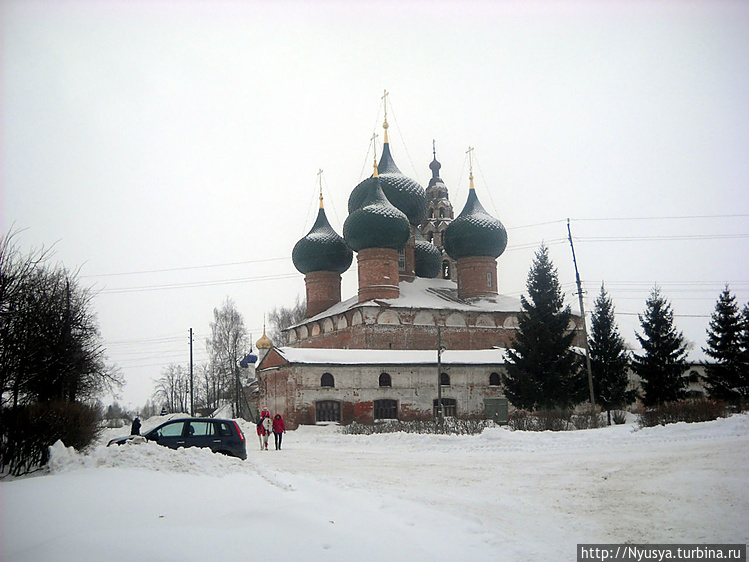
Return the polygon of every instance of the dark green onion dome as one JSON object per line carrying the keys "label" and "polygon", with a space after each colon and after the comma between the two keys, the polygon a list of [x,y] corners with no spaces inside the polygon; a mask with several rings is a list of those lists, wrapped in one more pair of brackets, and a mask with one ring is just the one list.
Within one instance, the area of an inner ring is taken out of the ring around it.
{"label": "dark green onion dome", "polygon": [[[410,223],[414,225],[419,225],[426,215],[427,207],[425,191],[417,182],[404,175],[398,168],[394,162],[389,149],[389,143],[385,142],[383,146],[383,152],[378,167],[378,173],[383,192],[394,206],[405,213]],[[360,207],[364,198],[364,190],[360,183],[352,192],[349,198],[348,207],[349,213]]]}
{"label": "dark green onion dome", "polygon": [[415,273],[417,277],[426,278],[434,278],[438,276],[441,271],[442,263],[442,255],[439,249],[433,244],[425,239],[418,229],[415,231],[415,245],[414,249],[415,259]]}
{"label": "dark green onion dome", "polygon": [[500,221],[487,213],[478,200],[475,190],[471,186],[466,204],[459,216],[450,223],[444,232],[442,238],[445,250],[451,258],[456,260],[467,257],[484,256],[498,257],[504,252],[508,240],[505,228]]}
{"label": "dark green onion dome", "polygon": [[321,204],[316,221],[309,233],[296,243],[292,253],[292,259],[295,266],[301,273],[305,274],[316,271],[329,271],[341,273],[345,272],[352,263],[353,253],[348,247],[342,237],[337,234],[329,224],[321,200]]}
{"label": "dark green onion dome", "polygon": [[353,250],[358,251],[368,248],[390,248],[398,250],[404,248],[410,237],[410,226],[406,215],[392,204],[385,195],[379,177],[375,176],[365,180],[356,187],[364,193],[360,206],[351,212],[344,223],[343,233],[346,244]]}

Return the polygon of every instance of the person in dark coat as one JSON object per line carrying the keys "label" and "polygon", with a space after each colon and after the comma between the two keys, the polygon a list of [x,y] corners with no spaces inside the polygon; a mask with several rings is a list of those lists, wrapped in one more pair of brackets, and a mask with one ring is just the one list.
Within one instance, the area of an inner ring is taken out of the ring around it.
{"label": "person in dark coat", "polygon": [[282,436],[286,430],[284,421],[281,415],[278,412],[274,417],[272,422],[273,426],[273,430],[275,441],[275,446],[276,450],[281,450]]}
{"label": "person in dark coat", "polygon": [[133,421],[132,423],[131,430],[131,435],[140,435],[141,423],[141,422],[137,416]]}

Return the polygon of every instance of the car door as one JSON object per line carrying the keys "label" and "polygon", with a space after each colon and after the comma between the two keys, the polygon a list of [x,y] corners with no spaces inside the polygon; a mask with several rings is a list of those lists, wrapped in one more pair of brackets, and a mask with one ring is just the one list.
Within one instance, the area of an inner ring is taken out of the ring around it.
{"label": "car door", "polygon": [[147,436],[149,439],[153,439],[161,445],[175,449],[187,446],[185,440],[184,431],[185,433],[185,424],[184,420],[178,420],[166,423],[153,431]]}
{"label": "car door", "polygon": [[207,420],[187,422],[186,430],[189,434],[187,441],[187,446],[201,447],[210,448],[214,450],[219,447],[221,442],[220,437],[216,434],[214,422]]}

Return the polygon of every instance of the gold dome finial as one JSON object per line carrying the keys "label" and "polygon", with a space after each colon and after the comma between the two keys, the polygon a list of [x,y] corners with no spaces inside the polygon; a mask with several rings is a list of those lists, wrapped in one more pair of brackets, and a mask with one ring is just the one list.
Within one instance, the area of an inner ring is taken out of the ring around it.
{"label": "gold dome finial", "polygon": [[319,185],[319,208],[322,209],[324,208],[323,202],[322,183],[322,176],[323,170],[319,169],[318,173]]}
{"label": "gold dome finial", "polygon": [[268,338],[266,334],[265,321],[265,316],[264,319],[263,334],[261,337],[256,343],[257,350],[266,349],[272,349],[273,345],[272,341]]}
{"label": "gold dome finial", "polygon": [[474,149],[474,148],[469,146],[467,153],[469,156],[469,180],[470,182],[469,189],[474,190],[475,190],[474,184],[474,180],[472,164],[472,153]]}
{"label": "gold dome finial", "polygon": [[388,133],[387,131],[389,126],[387,120],[387,99],[388,93],[385,89],[382,97],[383,101],[384,109],[384,121],[383,125],[384,133],[384,143],[389,143],[388,137]]}

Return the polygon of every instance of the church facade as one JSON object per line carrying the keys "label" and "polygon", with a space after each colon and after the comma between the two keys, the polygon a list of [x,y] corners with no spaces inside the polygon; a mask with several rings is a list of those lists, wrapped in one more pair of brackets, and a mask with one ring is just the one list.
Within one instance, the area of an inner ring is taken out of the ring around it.
{"label": "church facade", "polygon": [[[507,419],[508,405],[501,386],[501,376],[521,308],[519,299],[498,294],[497,259],[507,247],[507,232],[500,221],[485,211],[476,194],[471,168],[469,195],[461,213],[455,219],[447,188],[439,176],[440,165],[435,154],[430,166],[432,177],[426,190],[399,170],[391,156],[385,116],[385,135],[381,158],[374,164],[373,174],[351,190],[342,237],[332,229],[326,217],[322,199],[314,227],[295,246],[291,254],[296,267],[305,277],[307,311],[305,320],[286,329],[290,346],[266,350],[257,368],[261,398],[270,408],[283,414],[290,427],[318,422],[363,423],[391,419],[409,420],[431,418],[441,411],[450,416]],[[341,300],[341,274],[353,265],[355,252],[358,275],[357,295]]]}

